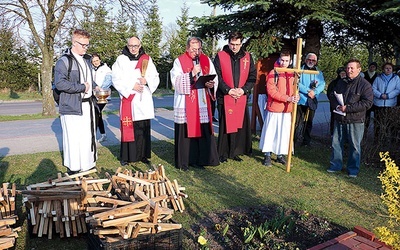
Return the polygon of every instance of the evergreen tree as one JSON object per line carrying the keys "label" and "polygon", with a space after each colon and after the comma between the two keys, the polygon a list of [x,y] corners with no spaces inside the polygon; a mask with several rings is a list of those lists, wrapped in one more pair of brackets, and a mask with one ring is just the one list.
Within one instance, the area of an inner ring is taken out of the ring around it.
{"label": "evergreen tree", "polygon": [[151,56],[156,65],[158,64],[161,56],[160,44],[162,36],[162,23],[160,20],[159,12],[159,8],[156,0],[150,0],[150,10],[148,15],[144,23],[144,28],[142,40],[142,45],[145,50],[145,52]]}
{"label": "evergreen tree", "polygon": [[191,24],[188,13],[189,9],[186,3],[186,1],[181,9],[182,14],[176,21],[177,26],[178,24],[178,29],[176,33],[174,34],[169,42],[169,53],[170,57],[174,59],[186,51],[186,46],[187,40],[190,36],[190,32],[189,28]]}
{"label": "evergreen tree", "polygon": [[38,63],[28,59],[28,54],[25,48],[20,45],[9,25],[9,22],[4,17],[0,19],[0,88],[7,88],[13,91],[19,91],[33,88],[37,89],[38,83]]}
{"label": "evergreen tree", "polygon": [[[117,56],[121,53],[122,49],[126,44],[127,38],[134,35],[135,32],[130,32],[135,26],[129,26],[128,18],[119,12],[119,14],[115,21],[110,17],[107,11],[104,6],[100,6],[94,9],[94,15],[88,14],[84,16],[84,20],[81,26],[91,34],[91,46],[89,49],[88,53],[98,53],[101,57],[103,62],[107,63],[110,67],[115,61]],[[93,16],[93,19],[90,19],[90,16]]]}

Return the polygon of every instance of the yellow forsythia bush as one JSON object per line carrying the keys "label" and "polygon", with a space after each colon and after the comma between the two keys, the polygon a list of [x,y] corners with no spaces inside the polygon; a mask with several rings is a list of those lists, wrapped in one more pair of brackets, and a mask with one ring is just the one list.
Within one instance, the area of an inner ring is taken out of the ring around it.
{"label": "yellow forsythia bush", "polygon": [[386,153],[380,152],[381,161],[385,161],[385,169],[378,177],[382,184],[383,192],[381,195],[382,203],[387,207],[388,211],[388,220],[387,225],[375,228],[376,236],[383,242],[393,247],[393,249],[400,249],[400,196],[400,171],[393,160],[389,157],[389,153],[387,151]]}

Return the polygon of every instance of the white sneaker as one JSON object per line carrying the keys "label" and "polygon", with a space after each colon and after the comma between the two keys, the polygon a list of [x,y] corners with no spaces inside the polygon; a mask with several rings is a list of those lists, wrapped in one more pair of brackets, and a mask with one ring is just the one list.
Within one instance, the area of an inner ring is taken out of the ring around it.
{"label": "white sneaker", "polygon": [[102,142],[107,140],[107,138],[106,134],[102,134],[100,140],[99,138],[98,142]]}

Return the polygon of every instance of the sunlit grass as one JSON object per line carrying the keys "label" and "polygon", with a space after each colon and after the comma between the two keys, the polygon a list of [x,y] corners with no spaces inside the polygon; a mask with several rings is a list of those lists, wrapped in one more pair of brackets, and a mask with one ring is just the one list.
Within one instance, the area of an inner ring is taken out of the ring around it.
{"label": "sunlit grass", "polygon": [[[383,214],[384,209],[379,197],[381,190],[378,178],[379,169],[371,167],[362,167],[359,177],[355,179],[349,179],[345,173],[331,174],[326,172],[329,161],[330,148],[321,145],[310,148],[300,148],[296,150],[296,155],[292,158],[293,166],[290,173],[286,172],[286,167],[274,162],[272,168],[266,168],[261,163],[262,155],[258,150],[258,141],[254,140],[253,150],[255,154],[251,157],[243,156],[244,162],[229,161],[216,167],[207,167],[203,169],[190,168],[186,173],[173,167],[173,140],[152,142],[152,164],[164,164],[169,180],[177,179],[180,185],[186,188],[185,192],[190,196],[185,201],[186,210],[182,213],[175,213],[174,219],[187,228],[210,212],[237,207],[265,205],[273,204],[298,210],[304,210],[350,229],[356,225],[360,225],[370,230],[386,221],[378,214]],[[29,184],[45,181],[56,176],[57,172],[65,172],[60,152],[49,152],[35,154],[0,157],[0,181],[5,182],[15,182],[21,190]],[[83,238],[65,240],[68,244],[58,248],[59,240],[30,239],[26,232],[22,232],[17,243],[19,249],[87,249]],[[99,159],[97,163],[98,177],[103,178],[106,172],[113,173],[119,165],[118,157],[119,153],[119,146],[99,147]],[[141,171],[145,171],[149,168],[141,162],[129,168]],[[26,228],[26,219],[22,216],[19,224]]]}

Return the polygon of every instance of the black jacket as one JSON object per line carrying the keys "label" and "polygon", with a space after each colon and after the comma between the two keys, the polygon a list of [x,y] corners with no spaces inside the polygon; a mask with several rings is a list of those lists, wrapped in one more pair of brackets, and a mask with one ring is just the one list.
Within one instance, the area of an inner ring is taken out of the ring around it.
{"label": "black jacket", "polygon": [[[339,94],[343,94],[344,103],[346,106],[346,116],[344,116],[334,113],[334,119],[342,123],[361,123],[365,122],[365,115],[367,110],[372,107],[373,101],[373,93],[371,84],[365,79],[359,75],[353,79],[344,78],[346,79],[340,79],[336,85],[333,90],[334,91]],[[333,92],[328,96],[331,106],[336,108],[339,104]]]}

